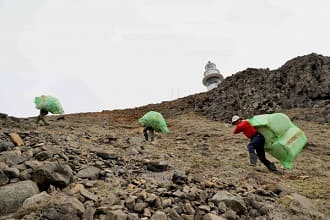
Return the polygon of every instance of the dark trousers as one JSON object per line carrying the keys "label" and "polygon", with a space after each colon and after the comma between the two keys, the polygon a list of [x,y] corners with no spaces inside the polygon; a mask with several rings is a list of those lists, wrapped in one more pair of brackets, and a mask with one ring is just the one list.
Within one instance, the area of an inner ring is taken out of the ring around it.
{"label": "dark trousers", "polygon": [[247,147],[249,152],[250,156],[253,155],[257,154],[258,159],[268,168],[271,166],[271,162],[270,161],[266,159],[265,151],[264,149],[265,139],[263,135],[259,133],[258,134],[251,138],[250,141],[250,142]]}
{"label": "dark trousers", "polygon": [[148,130],[150,134],[150,138],[152,142],[154,139],[154,129],[151,127],[144,127],[144,130],[143,131],[145,139],[148,140]]}
{"label": "dark trousers", "polygon": [[40,120],[43,121],[44,124],[47,125],[48,125],[48,124],[45,119],[45,117],[48,113],[48,111],[41,109],[40,112],[39,116],[37,118],[37,123],[38,125]]}

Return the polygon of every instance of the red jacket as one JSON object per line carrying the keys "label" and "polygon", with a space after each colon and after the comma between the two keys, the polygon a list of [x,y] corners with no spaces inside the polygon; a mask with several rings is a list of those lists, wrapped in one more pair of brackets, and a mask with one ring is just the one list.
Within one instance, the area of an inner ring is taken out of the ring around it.
{"label": "red jacket", "polygon": [[258,132],[256,128],[251,125],[247,120],[243,120],[239,122],[236,126],[234,130],[234,134],[236,134],[242,132],[243,132],[246,137],[251,138],[255,136]]}

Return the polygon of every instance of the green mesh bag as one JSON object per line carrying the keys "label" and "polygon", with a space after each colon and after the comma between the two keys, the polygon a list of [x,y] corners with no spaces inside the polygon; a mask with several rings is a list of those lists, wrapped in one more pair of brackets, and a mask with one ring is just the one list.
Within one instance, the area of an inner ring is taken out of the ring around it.
{"label": "green mesh bag", "polygon": [[58,99],[54,97],[50,96],[43,95],[39,97],[35,97],[34,102],[37,109],[41,109],[45,110],[54,114],[63,114],[64,112],[62,107]]}
{"label": "green mesh bag", "polygon": [[146,127],[150,127],[159,132],[165,133],[169,133],[169,129],[167,127],[166,122],[162,115],[158,112],[154,111],[149,111],[142,117],[138,120],[141,125]]}
{"label": "green mesh bag", "polygon": [[259,132],[265,137],[265,151],[280,161],[283,166],[288,169],[292,169],[292,164],[303,148],[307,142],[307,138],[303,131],[293,124],[289,118],[289,117],[284,114],[280,113],[257,115],[249,119],[248,120],[252,126],[256,127]]}

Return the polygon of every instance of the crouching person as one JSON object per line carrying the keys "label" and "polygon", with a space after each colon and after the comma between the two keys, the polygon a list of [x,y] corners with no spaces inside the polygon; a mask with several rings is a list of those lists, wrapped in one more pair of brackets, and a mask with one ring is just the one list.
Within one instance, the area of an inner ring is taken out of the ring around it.
{"label": "crouching person", "polygon": [[242,132],[246,137],[250,139],[250,141],[247,147],[248,149],[250,161],[250,165],[252,166],[256,166],[257,161],[257,157],[270,171],[277,172],[277,170],[275,164],[269,161],[266,157],[264,148],[265,140],[264,136],[260,133],[259,134],[258,130],[249,123],[248,120],[242,120],[239,116],[235,115],[232,118],[232,125],[236,126],[233,132],[235,134]]}
{"label": "crouching person", "polygon": [[165,120],[162,115],[158,112],[154,111],[149,111],[142,117],[138,120],[140,124],[144,127],[143,132],[145,140],[148,141],[148,140],[150,136],[150,141],[153,141],[155,137],[155,132],[168,133],[169,131]]}

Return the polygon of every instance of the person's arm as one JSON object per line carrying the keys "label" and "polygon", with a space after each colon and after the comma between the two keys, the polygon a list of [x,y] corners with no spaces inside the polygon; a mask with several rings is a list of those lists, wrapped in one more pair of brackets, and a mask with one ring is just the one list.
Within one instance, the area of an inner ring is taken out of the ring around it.
{"label": "person's arm", "polygon": [[235,134],[240,133],[242,131],[243,127],[243,123],[238,123],[240,124],[237,124],[233,132]]}

